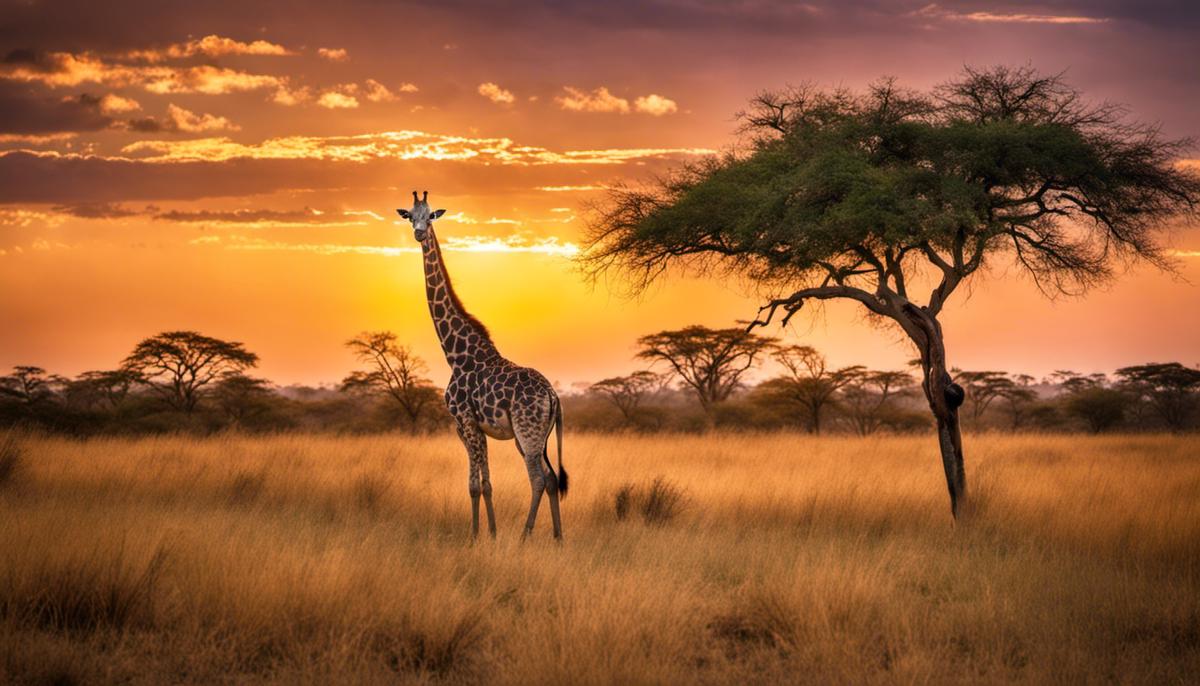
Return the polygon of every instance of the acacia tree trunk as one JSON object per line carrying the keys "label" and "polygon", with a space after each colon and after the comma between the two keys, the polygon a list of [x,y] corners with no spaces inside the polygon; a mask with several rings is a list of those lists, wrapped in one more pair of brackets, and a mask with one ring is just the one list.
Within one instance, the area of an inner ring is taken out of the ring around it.
{"label": "acacia tree trunk", "polygon": [[954,518],[958,520],[963,513],[967,495],[961,432],[958,408],[962,401],[962,390],[952,382],[947,370],[942,332],[936,321],[932,319],[934,326],[927,344],[921,351],[921,361],[923,372],[922,388],[936,421],[938,439],[951,505],[951,511]]}
{"label": "acacia tree trunk", "polygon": [[923,373],[922,388],[936,422],[938,441],[949,493],[952,516],[958,521],[965,512],[967,495],[959,412],[964,396],[963,389],[953,382],[947,371],[944,340],[940,323],[929,309],[909,304],[900,311],[902,316],[895,318],[918,347]]}

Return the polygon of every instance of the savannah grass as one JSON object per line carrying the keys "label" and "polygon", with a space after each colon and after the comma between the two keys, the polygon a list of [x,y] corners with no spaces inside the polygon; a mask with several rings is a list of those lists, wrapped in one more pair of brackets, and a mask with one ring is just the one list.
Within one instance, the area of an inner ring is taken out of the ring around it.
{"label": "savannah grass", "polygon": [[564,545],[551,541],[546,510],[531,541],[518,543],[530,488],[522,462],[508,443],[489,446],[500,538],[471,545],[466,456],[456,438],[283,436],[72,440],[21,435],[2,444],[15,469],[0,485],[0,683],[779,683],[1188,682],[1200,673],[1200,437],[980,435],[967,440],[974,511],[968,524],[951,524],[935,442],[926,436],[865,438],[714,434],[700,437],[568,436],[565,454],[574,485],[564,504]]}

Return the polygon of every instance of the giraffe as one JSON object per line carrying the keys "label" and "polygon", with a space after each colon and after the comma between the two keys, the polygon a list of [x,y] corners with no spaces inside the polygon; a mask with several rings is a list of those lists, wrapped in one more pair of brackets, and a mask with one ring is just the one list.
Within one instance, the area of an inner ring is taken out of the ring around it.
{"label": "giraffe", "polygon": [[[527,468],[533,494],[522,539],[531,535],[543,493],[549,498],[554,539],[562,540],[559,500],[567,494],[568,476],[562,464],[562,414],[560,401],[551,384],[537,370],[517,365],[501,356],[484,325],[466,311],[451,285],[432,223],[445,212],[444,208],[430,212],[426,190],[419,200],[414,189],[412,209],[397,209],[400,216],[411,223],[422,251],[427,300],[434,327],[452,374],[445,390],[445,402],[469,456],[469,489],[472,511],[472,540],[478,537],[480,495],[485,503],[490,537],[496,536],[486,439],[515,440]],[[548,457],[548,437],[553,429],[557,434],[558,472],[553,469]]]}

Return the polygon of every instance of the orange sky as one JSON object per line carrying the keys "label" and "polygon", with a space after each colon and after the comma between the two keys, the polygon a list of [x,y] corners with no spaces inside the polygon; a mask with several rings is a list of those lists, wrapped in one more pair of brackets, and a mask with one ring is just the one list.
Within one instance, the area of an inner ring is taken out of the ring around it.
{"label": "orange sky", "polygon": [[[714,3],[678,0],[646,3],[265,3],[218,3],[180,8],[168,3],[5,3],[0,29],[0,368],[33,363],[64,374],[115,366],[142,336],[182,327],[243,342],[263,358],[259,373],[280,383],[336,382],[354,366],[342,343],[361,330],[393,329],[427,361],[439,384],[446,374],[423,300],[420,260],[410,231],[393,220],[413,188],[430,190],[432,203],[449,211],[438,227],[450,271],[467,306],[490,326],[503,353],[565,385],[633,369],[634,340],[643,333],[694,323],[723,327],[754,315],[759,298],[733,285],[675,280],[633,302],[585,285],[569,260],[578,243],[583,204],[615,180],[646,179],[681,162],[736,143],[733,114],[758,90],[802,81],[857,87],[888,73],[919,89],[953,76],[962,64],[1032,64],[1045,71],[1068,70],[1068,79],[1091,97],[1129,103],[1138,119],[1160,122],[1169,137],[1195,135],[1200,91],[1190,60],[1200,13],[1181,4],[1132,9],[1121,3]],[[1137,268],[1111,287],[1080,300],[1047,302],[1013,270],[998,270],[959,294],[944,316],[951,362],[963,368],[996,368],[1042,374],[1059,368],[1093,371],[1152,360],[1200,363],[1200,233],[1182,229],[1171,238],[1180,266],[1177,278]],[[893,333],[869,328],[852,305],[834,305],[780,333],[824,350],[834,363],[898,367],[912,355]]]}

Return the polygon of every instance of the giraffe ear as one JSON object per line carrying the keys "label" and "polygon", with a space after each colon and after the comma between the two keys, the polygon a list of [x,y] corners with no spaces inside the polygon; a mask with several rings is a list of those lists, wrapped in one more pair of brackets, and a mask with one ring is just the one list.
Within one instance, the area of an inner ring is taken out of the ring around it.
{"label": "giraffe ear", "polygon": [[405,219],[410,219],[410,214],[408,210],[402,209],[397,209],[398,214]]}
{"label": "giraffe ear", "polygon": [[431,219],[436,219],[442,216],[446,211],[445,209],[439,209],[431,214]]}

